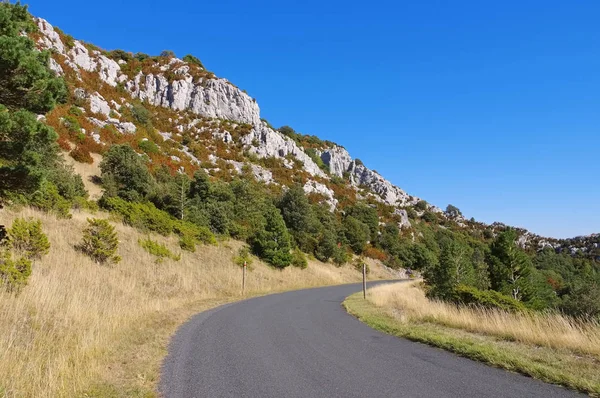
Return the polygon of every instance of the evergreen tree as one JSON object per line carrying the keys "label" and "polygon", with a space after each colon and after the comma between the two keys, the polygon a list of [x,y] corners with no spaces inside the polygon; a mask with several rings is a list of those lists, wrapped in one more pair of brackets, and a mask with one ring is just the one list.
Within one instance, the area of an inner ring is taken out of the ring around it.
{"label": "evergreen tree", "polygon": [[129,201],[143,201],[155,188],[155,181],[146,166],[146,162],[128,145],[113,145],[105,155],[100,165],[102,181],[105,188],[105,193],[106,197],[117,196]]}
{"label": "evergreen tree", "polygon": [[251,239],[251,245],[255,254],[264,259],[271,264],[279,268],[283,268],[289,266],[292,260],[291,250],[290,237],[280,212],[275,206],[271,205],[266,207],[264,214],[265,220],[265,224],[264,228],[256,232]]}
{"label": "evergreen tree", "polygon": [[516,246],[517,232],[513,229],[509,229],[497,236],[491,247],[490,253],[488,257],[488,263],[490,267],[491,285],[492,289],[511,296],[517,300],[522,300],[525,292],[530,287],[528,277],[531,272],[532,266],[531,260],[523,250]]}

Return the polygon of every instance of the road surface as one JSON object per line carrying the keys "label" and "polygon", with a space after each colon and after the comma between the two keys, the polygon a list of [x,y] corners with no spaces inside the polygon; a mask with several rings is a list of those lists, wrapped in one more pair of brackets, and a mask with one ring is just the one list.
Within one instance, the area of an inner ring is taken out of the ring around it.
{"label": "road surface", "polygon": [[179,329],[173,339],[163,366],[159,389],[165,398],[212,397],[292,398],[357,397],[569,397],[578,395],[565,389],[463,358],[436,348],[386,335],[370,328],[346,313],[341,304],[347,296],[362,289],[358,284],[297,291],[261,297],[223,306],[197,315]]}

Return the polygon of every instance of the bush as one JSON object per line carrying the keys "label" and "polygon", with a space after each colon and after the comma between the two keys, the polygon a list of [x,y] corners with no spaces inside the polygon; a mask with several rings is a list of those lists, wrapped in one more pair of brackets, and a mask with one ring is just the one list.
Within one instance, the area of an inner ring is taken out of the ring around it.
{"label": "bush", "polygon": [[430,211],[425,211],[422,217],[423,220],[429,223],[433,223],[437,221],[438,219],[436,214]]}
{"label": "bush", "polygon": [[335,265],[339,267],[343,265],[349,261],[350,256],[346,248],[344,247],[336,247],[333,254],[332,259]]}
{"label": "bush", "polygon": [[137,122],[143,125],[148,125],[151,120],[152,114],[142,105],[138,103],[134,103],[130,109],[133,117]]}
{"label": "bush", "polygon": [[122,259],[116,254],[118,247],[119,241],[113,226],[106,220],[94,218],[92,219],[87,219],[88,225],[83,232],[83,240],[79,247],[81,251],[89,256],[100,265],[108,262],[117,263]]}
{"label": "bush", "polygon": [[70,202],[60,196],[58,189],[54,184],[48,181],[44,181],[40,187],[32,196],[30,204],[34,207],[45,212],[52,213],[61,218],[71,218],[70,210],[71,206]]}
{"label": "bush", "polygon": [[427,210],[428,206],[428,204],[426,201],[422,200],[420,200],[415,206],[416,209],[420,211],[424,211]]}
{"label": "bush", "polygon": [[132,226],[139,229],[152,231],[160,234],[166,236],[173,232],[175,221],[169,214],[156,208],[152,203],[142,203],[128,202],[118,197],[112,197],[101,199],[101,206],[111,212],[118,214],[123,217],[123,222],[128,225]]}
{"label": "bush", "polygon": [[307,259],[305,255],[300,249],[297,248],[293,250],[292,255],[292,260],[291,264],[296,267],[303,269],[307,269],[308,263]]}
{"label": "bush", "polygon": [[203,226],[199,226],[195,224],[185,221],[179,220],[173,220],[174,224],[173,227],[173,231],[177,234],[183,239],[192,239],[199,242],[206,244],[212,244],[216,243],[215,237],[208,227]]}
{"label": "bush", "polygon": [[238,254],[235,256],[233,260],[235,264],[241,267],[246,263],[247,267],[249,267],[252,265],[253,261],[249,248],[245,246],[243,246],[238,250]]}
{"label": "bush", "polygon": [[471,306],[475,306],[487,308],[495,308],[511,312],[526,311],[525,305],[521,302],[510,297],[493,290],[487,290],[483,291],[471,286],[459,285],[455,290],[455,294],[454,301],[460,304]]}
{"label": "bush", "polygon": [[183,56],[183,61],[188,62],[186,63],[193,64],[199,66],[204,69],[206,69],[205,68],[201,61],[196,57],[190,54]]}
{"label": "bush", "polygon": [[8,291],[10,292],[17,291],[27,284],[27,280],[31,274],[32,268],[31,260],[24,257],[22,257],[16,260],[12,258],[11,253],[7,250],[0,250],[0,285]]}
{"label": "bush", "polygon": [[179,245],[181,249],[190,252],[194,253],[196,250],[196,240],[192,237],[188,235],[184,236],[182,236],[179,240]]}
{"label": "bush", "polygon": [[83,163],[92,164],[93,162],[93,158],[92,158],[90,153],[88,150],[84,149],[80,146],[77,146],[76,148],[72,150],[69,154],[72,158],[78,162]]}
{"label": "bush", "polygon": [[382,251],[378,249],[371,246],[368,246],[365,250],[363,254],[367,257],[373,259],[378,260],[383,262],[387,260],[387,255]]}
{"label": "bush", "polygon": [[10,243],[13,249],[22,256],[28,259],[40,259],[43,255],[47,254],[50,248],[50,244],[47,237],[42,230],[42,225],[40,220],[19,218],[13,221],[12,228],[8,231],[9,235]]}
{"label": "bush", "polygon": [[92,213],[96,213],[99,209],[97,202],[90,200],[88,200],[82,197],[76,197],[73,201],[72,207],[76,210],[86,210]]}
{"label": "bush", "polygon": [[147,154],[158,154],[160,151],[158,146],[153,142],[149,140],[143,140],[138,143],[138,147]]}
{"label": "bush", "polygon": [[152,240],[149,238],[143,240],[141,238],[138,242],[142,248],[143,248],[149,253],[157,257],[157,262],[162,262],[166,257],[175,261],[180,261],[180,255],[177,255],[172,252],[164,245],[158,242]]}

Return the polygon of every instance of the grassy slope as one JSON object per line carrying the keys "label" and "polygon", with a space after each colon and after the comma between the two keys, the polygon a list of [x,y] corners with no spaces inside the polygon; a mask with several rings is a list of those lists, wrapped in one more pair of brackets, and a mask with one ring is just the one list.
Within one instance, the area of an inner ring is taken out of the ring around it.
{"label": "grassy slope", "polygon": [[[534,377],[547,382],[558,384],[596,396],[600,395],[600,357],[597,345],[583,344],[582,330],[577,330],[560,323],[560,317],[556,318],[557,327],[538,333],[537,343],[519,336],[527,328],[530,339],[535,337],[530,332],[536,328],[535,324],[550,318],[523,317],[520,322],[529,322],[529,326],[519,322],[509,315],[501,319],[507,330],[512,329],[512,333],[486,331],[487,317],[481,313],[469,312],[458,315],[449,307],[445,309],[433,303],[428,304],[423,302],[420,296],[415,297],[415,288],[407,284],[382,286],[372,289],[366,301],[362,299],[362,294],[356,294],[347,298],[343,305],[349,312],[372,327],[383,332],[445,349],[466,357]],[[600,328],[596,325],[591,325],[592,329],[587,331],[587,340],[594,341],[600,336]],[[465,323],[461,326],[455,320],[470,317],[478,327],[470,327]],[[449,322],[440,311],[447,311],[452,318]],[[576,349],[574,341],[580,341]]]}
{"label": "grassy slope", "polygon": [[[166,260],[160,264],[139,246],[138,239],[147,235],[116,222],[116,229],[119,235],[122,262],[114,266],[99,266],[73,248],[79,242],[88,214],[76,212],[71,220],[62,220],[28,209],[18,211],[0,210],[0,224],[10,225],[16,217],[33,217],[41,219],[52,246],[49,254],[35,265],[29,284],[17,297],[0,292],[0,396],[17,397],[62,396],[154,396],[161,361],[165,354],[169,338],[180,324],[197,312],[229,301],[241,299],[241,269],[231,262],[241,243],[227,240],[214,246],[199,247],[196,253],[183,252],[180,261]],[[306,270],[290,268],[280,271],[256,260],[247,276],[247,296],[300,288],[358,281],[361,275],[349,265],[341,268],[311,260]],[[154,239],[163,242],[174,252],[180,253],[176,239],[152,235]],[[390,278],[382,268],[373,267],[373,277]],[[96,217],[108,217],[100,212]]]}

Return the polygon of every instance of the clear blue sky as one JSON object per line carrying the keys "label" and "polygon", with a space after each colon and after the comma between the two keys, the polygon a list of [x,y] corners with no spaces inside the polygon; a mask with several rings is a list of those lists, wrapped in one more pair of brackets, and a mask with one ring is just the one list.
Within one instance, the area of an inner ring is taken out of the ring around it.
{"label": "clear blue sky", "polygon": [[406,191],[441,207],[453,203],[467,216],[487,222],[500,221],[549,236],[566,237],[600,231],[600,4],[597,0],[417,1],[245,1],[241,0],[177,1],[106,0],[99,2],[30,0],[30,10],[76,37],[110,50],[117,48],[154,54],[168,48],[180,56],[191,52],[219,76],[226,77],[258,100],[263,116],[276,126],[289,125],[299,131],[337,142]]}

